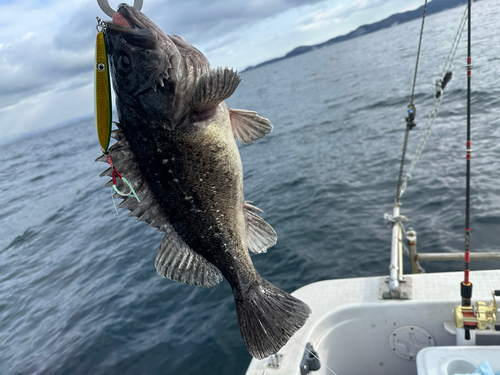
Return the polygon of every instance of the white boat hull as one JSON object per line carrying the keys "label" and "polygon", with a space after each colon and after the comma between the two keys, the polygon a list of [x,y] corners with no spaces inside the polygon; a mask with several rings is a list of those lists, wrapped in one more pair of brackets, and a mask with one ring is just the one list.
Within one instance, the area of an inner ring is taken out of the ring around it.
{"label": "white boat hull", "polygon": [[[322,375],[331,374],[327,366],[339,375],[378,374],[383,375],[417,374],[416,355],[423,348],[430,346],[455,346],[457,341],[454,326],[452,309],[460,303],[460,283],[463,277],[463,272],[404,275],[407,285],[411,283],[411,299],[401,300],[385,300],[380,298],[380,284],[384,284],[384,279],[376,277],[321,281],[303,287],[292,294],[308,304],[313,312],[308,321],[279,353],[283,356],[278,367],[272,367],[269,360],[252,360],[245,375],[289,375],[300,374],[300,364],[304,354],[304,347],[309,341],[317,352],[322,365],[320,369],[309,374],[314,375]],[[491,291],[500,288],[500,270],[471,272],[471,279],[474,285],[473,300],[491,301]],[[476,345],[500,345],[500,331],[477,331]],[[500,357],[500,349],[496,356]]]}

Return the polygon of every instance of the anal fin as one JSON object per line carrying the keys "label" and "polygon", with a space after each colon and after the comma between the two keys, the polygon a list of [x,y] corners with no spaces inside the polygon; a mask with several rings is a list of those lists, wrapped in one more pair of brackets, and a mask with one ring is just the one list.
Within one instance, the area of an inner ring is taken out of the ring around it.
{"label": "anal fin", "polygon": [[165,236],[160,245],[160,250],[155,261],[155,267],[160,275],[171,280],[191,285],[195,285],[203,287],[212,287],[222,281],[222,273],[213,265],[200,255],[194,251],[187,245],[172,227]]}

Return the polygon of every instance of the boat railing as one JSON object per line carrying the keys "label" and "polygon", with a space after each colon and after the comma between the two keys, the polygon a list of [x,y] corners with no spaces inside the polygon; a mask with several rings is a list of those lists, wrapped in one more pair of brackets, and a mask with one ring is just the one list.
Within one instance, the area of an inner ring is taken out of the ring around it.
{"label": "boat railing", "polygon": [[[464,261],[465,257],[464,252],[451,253],[447,252],[423,253],[417,253],[417,238],[416,233],[413,229],[409,229],[406,233],[407,242],[408,244],[411,269],[411,274],[421,273],[421,267],[419,266],[419,262],[430,261]],[[500,260],[500,252],[488,251],[490,252],[470,252],[470,260]]]}
{"label": "boat railing", "polygon": [[[465,261],[465,252],[459,252],[455,253],[445,252],[418,253],[417,248],[417,232],[412,228],[406,230],[403,223],[407,220],[400,212],[399,204],[395,204],[392,216],[386,214],[386,220],[392,224],[391,259],[389,269],[389,276],[385,278],[381,284],[380,297],[386,299],[411,299],[411,280],[407,280],[404,276],[403,269],[403,253],[405,249],[409,257],[411,274],[425,273],[424,269],[420,266],[420,262],[437,261]],[[500,252],[491,252],[474,252],[470,253],[470,260],[500,260]]]}

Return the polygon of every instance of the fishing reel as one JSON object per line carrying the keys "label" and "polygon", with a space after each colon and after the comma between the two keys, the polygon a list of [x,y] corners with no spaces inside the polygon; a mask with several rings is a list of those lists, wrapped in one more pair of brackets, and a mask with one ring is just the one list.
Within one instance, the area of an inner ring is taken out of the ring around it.
{"label": "fishing reel", "polygon": [[[498,313],[498,308],[497,297],[500,297],[500,290],[496,290],[492,292],[493,298],[489,305],[482,301],[477,301],[475,305],[469,306],[456,306],[454,309],[454,319],[456,327],[465,329],[466,340],[470,340],[470,330],[475,329],[480,330],[493,329],[500,332],[500,324],[497,320],[497,317],[500,317]],[[469,338],[466,337],[469,333]]]}

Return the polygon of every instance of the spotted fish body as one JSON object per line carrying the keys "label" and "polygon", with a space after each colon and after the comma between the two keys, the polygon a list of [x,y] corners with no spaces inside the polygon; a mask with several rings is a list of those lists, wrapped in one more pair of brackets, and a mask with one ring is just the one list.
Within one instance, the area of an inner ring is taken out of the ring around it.
{"label": "spotted fish body", "polygon": [[[242,336],[249,351],[255,358],[264,358],[277,352],[305,322],[310,313],[308,306],[268,282],[257,273],[249,256],[248,250],[258,253],[264,252],[276,243],[276,235],[271,226],[258,216],[260,210],[244,200],[242,165],[234,134],[244,143],[249,143],[264,136],[272,130],[271,122],[250,111],[229,109],[224,102],[236,89],[241,79],[238,74],[226,68],[211,69],[205,56],[181,37],[166,34],[142,13],[126,5],[121,5],[106,28],[119,123],[112,135],[118,141],[109,150],[115,165],[131,182],[140,199],[126,198],[119,206],[131,210],[130,214],[165,233],[155,263],[158,273],[174,281],[206,287],[214,286],[225,277],[232,287]],[[112,175],[110,168],[101,175]]]}

